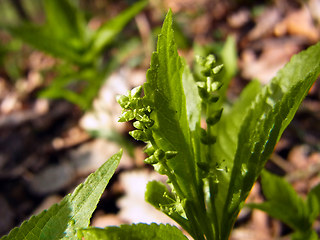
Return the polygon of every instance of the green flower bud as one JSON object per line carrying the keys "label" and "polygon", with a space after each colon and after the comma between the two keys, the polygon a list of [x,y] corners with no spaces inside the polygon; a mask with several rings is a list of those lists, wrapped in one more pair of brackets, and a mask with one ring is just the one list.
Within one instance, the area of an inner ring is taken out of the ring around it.
{"label": "green flower bud", "polygon": [[165,152],[163,150],[159,149],[157,149],[154,154],[154,155],[159,161],[163,159],[165,156]]}
{"label": "green flower bud", "polygon": [[135,115],[135,117],[138,121],[145,122],[151,122],[151,120],[149,116],[145,113],[143,109],[139,109],[134,111]]}
{"label": "green flower bud", "polygon": [[149,142],[146,146],[144,150],[144,152],[148,154],[150,157],[153,153],[154,155],[155,150],[156,150],[153,145]]}
{"label": "green flower bud", "polygon": [[137,129],[141,130],[145,129],[145,127],[144,123],[143,123],[139,121],[135,121],[133,124],[133,126]]}
{"label": "green flower bud", "polygon": [[206,88],[204,88],[198,87],[198,91],[199,95],[201,98],[201,99],[205,100],[208,99],[209,95],[209,93],[208,93]]}
{"label": "green flower bud", "polygon": [[205,66],[204,67],[208,69],[212,69],[213,66],[216,62],[215,56],[213,54],[209,54],[206,58]]}
{"label": "green flower bud", "polygon": [[207,124],[209,125],[213,125],[217,123],[221,118],[221,117],[223,110],[224,109],[219,109],[221,110],[214,111],[211,116],[206,119]]}
{"label": "green flower bud", "polygon": [[206,162],[197,162],[197,166],[202,170],[207,173],[209,172],[210,168],[209,164]]}
{"label": "green flower bud", "polygon": [[159,174],[164,175],[168,172],[167,171],[161,164],[157,164],[153,166],[156,168],[154,168]]}
{"label": "green flower bud", "polygon": [[208,102],[213,103],[217,102],[218,101],[220,97],[219,96],[215,94],[211,94],[209,98],[208,97]]}
{"label": "green flower bud", "polygon": [[134,98],[139,98],[141,96],[142,90],[142,86],[138,86],[138,87],[132,89],[131,92],[131,96]]}
{"label": "green flower bud", "polygon": [[178,153],[177,151],[166,151],[165,154],[166,159],[171,159],[175,157]]}
{"label": "green flower bud", "polygon": [[210,87],[210,91],[213,91],[211,92],[219,90],[223,85],[222,83],[214,81],[214,82],[211,83]]}
{"label": "green flower bud", "polygon": [[128,111],[123,112],[118,121],[120,122],[124,122],[131,121],[133,118],[134,120],[135,115],[134,117],[134,112],[132,110],[128,110]]}
{"label": "green flower bud", "polygon": [[158,163],[159,162],[153,155],[149,157],[144,160],[145,163],[147,164],[151,164],[152,165]]}
{"label": "green flower bud", "polygon": [[200,139],[203,144],[207,145],[214,144],[216,141],[216,136],[208,135],[208,133],[203,129],[202,128],[201,133]]}
{"label": "green flower bud", "polygon": [[144,131],[138,130],[133,130],[135,131],[130,131],[129,134],[134,138],[137,140],[144,141],[148,141],[148,139],[147,135]]}
{"label": "green flower bud", "polygon": [[124,95],[117,95],[116,98],[117,101],[122,108],[127,109],[130,104],[129,97]]}
{"label": "green flower bud", "polygon": [[219,65],[213,68],[213,70],[212,70],[214,74],[216,74],[220,72],[223,67],[223,64]]}

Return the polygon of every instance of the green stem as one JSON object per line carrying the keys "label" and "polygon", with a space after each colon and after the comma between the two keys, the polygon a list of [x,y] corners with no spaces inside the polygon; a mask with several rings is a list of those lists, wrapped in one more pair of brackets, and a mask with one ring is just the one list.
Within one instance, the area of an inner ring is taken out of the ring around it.
{"label": "green stem", "polygon": [[[220,234],[219,223],[216,212],[216,208],[214,199],[214,195],[216,186],[215,187],[214,181],[215,179],[210,178],[208,179],[209,183],[210,201],[209,216],[213,223],[215,231],[215,237],[216,239],[220,239]],[[212,163],[214,159],[213,158],[211,149],[213,145],[214,144],[209,143],[207,147],[207,160],[208,164]],[[208,102],[206,105],[206,111],[207,117],[211,116],[211,112],[210,105]],[[208,123],[207,125],[207,132],[208,136],[211,136],[212,132],[212,125],[211,127]]]}

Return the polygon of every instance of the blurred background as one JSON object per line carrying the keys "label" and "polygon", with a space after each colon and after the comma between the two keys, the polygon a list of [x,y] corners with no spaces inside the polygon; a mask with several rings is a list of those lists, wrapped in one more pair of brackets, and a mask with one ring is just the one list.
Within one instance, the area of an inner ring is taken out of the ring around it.
{"label": "blurred background", "polygon": [[[92,220],[92,225],[101,227],[126,223],[149,222],[174,222],[144,202],[145,184],[152,179],[162,180],[163,176],[154,173],[151,167],[144,164],[143,144],[133,140],[128,133],[132,128],[132,124],[116,122],[122,111],[115,100],[115,96],[144,83],[152,52],[155,48],[157,37],[167,10],[171,8],[174,14],[175,37],[180,53],[195,70],[194,57],[198,55],[205,56],[212,53],[225,65],[226,73],[231,80],[228,92],[228,101],[233,102],[247,83],[255,78],[265,85],[293,55],[320,40],[320,0],[262,0],[258,1],[242,0],[155,0],[145,1],[122,0],[0,0],[0,216],[0,237],[26,219],[58,202],[120,148],[124,148],[125,152],[118,169],[104,193]],[[266,167],[273,172],[285,177],[303,197],[319,181],[320,159],[320,83],[317,81],[278,144]],[[290,228],[257,210],[251,211],[244,209],[240,215],[231,239],[289,239],[285,236],[291,232]],[[257,182],[247,201],[261,202],[264,198]],[[320,223],[316,221],[315,228],[320,230]]]}

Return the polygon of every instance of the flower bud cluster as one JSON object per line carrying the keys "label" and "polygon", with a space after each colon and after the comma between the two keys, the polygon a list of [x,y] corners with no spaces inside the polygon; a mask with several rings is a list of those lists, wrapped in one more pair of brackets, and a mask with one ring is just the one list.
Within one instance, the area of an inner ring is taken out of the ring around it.
{"label": "flower bud cluster", "polygon": [[154,125],[154,121],[150,117],[153,109],[150,102],[148,102],[146,98],[141,98],[142,88],[141,86],[128,91],[126,95],[117,96],[117,100],[120,105],[123,109],[122,114],[119,119],[119,122],[125,122],[133,120],[137,120],[132,125],[137,129],[128,133],[137,140],[143,141],[147,143],[145,150],[149,157],[145,159],[145,163],[153,165],[156,171],[157,171],[161,174],[165,174],[169,171],[168,167],[166,163],[167,160],[173,158],[177,155],[177,151],[164,151],[155,145],[153,138],[152,133],[150,128]]}
{"label": "flower bud cluster", "polygon": [[[204,78],[197,82],[198,90],[200,96],[207,109],[206,121],[208,128],[216,124],[220,119],[222,114],[223,108],[217,110],[211,111],[209,106],[219,100],[219,95],[218,91],[219,91],[223,84],[220,79],[214,76],[219,73],[223,67],[223,65],[216,65],[216,61],[215,56],[211,54],[205,58],[197,57],[197,61],[203,69],[201,72]],[[210,145],[216,143],[216,137],[209,132],[203,129],[201,133],[201,142],[206,145]]]}

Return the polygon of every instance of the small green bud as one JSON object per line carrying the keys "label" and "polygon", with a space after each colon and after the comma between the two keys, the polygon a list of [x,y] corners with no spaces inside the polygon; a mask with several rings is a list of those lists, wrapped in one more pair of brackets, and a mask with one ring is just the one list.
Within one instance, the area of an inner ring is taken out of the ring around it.
{"label": "small green bud", "polygon": [[210,69],[211,69],[216,62],[215,56],[213,54],[209,54],[206,58],[205,66],[203,67]]}
{"label": "small green bud", "polygon": [[138,87],[132,89],[131,92],[131,96],[135,98],[139,98],[141,96],[142,90],[142,86],[138,86]]}
{"label": "small green bud", "polygon": [[206,88],[206,83],[201,81],[197,82],[196,81],[196,85],[199,87],[197,88]]}
{"label": "small green bud", "polygon": [[152,165],[158,163],[159,162],[153,155],[149,157],[144,160],[145,163],[147,164],[151,164]]}
{"label": "small green bud", "polygon": [[199,95],[201,98],[201,99],[205,100],[208,99],[209,95],[209,94],[205,88],[198,87],[198,91]]}
{"label": "small green bud", "polygon": [[196,62],[201,66],[204,67],[205,63],[205,58],[201,56],[197,55],[195,58]]}
{"label": "small green bud", "polygon": [[133,124],[133,126],[137,129],[141,130],[145,129],[145,127],[144,123],[143,123],[139,121],[135,121]]}
{"label": "small green bud", "polygon": [[210,91],[213,91],[211,92],[219,90],[223,85],[222,83],[215,81],[211,83],[210,87]]}
{"label": "small green bud", "polygon": [[213,103],[217,102],[218,101],[220,97],[219,96],[215,94],[211,94],[209,98],[208,97],[208,102]]}
{"label": "small green bud", "polygon": [[[159,174],[164,175],[168,172],[167,171],[162,165],[160,165],[156,168],[155,169]],[[157,166],[156,164],[155,166]]]}
{"label": "small green bud", "polygon": [[167,159],[171,159],[175,157],[178,153],[177,151],[167,151],[165,152],[165,156]]}
{"label": "small green bud", "polygon": [[144,131],[138,130],[133,130],[135,131],[130,131],[129,134],[134,138],[137,140],[144,141],[148,141],[148,139],[147,135]]}
{"label": "small green bud", "polygon": [[151,120],[149,116],[145,113],[143,109],[138,109],[134,111],[135,115],[135,117],[138,121],[145,122],[151,122]]}
{"label": "small green bud", "polygon": [[206,119],[207,124],[209,125],[213,125],[217,123],[221,118],[221,114],[222,116],[223,109],[221,108],[222,109],[213,112],[211,116]]}
{"label": "small green bud", "polygon": [[146,146],[144,150],[144,152],[148,154],[150,157],[153,153],[154,155],[155,150],[154,146],[149,142]]}
{"label": "small green bud", "polygon": [[197,166],[202,170],[207,173],[209,172],[210,168],[209,164],[206,162],[197,162]]}
{"label": "small green bud", "polygon": [[147,122],[144,122],[144,125],[148,128],[152,127],[154,125],[154,121],[152,119],[148,119],[151,121]]}
{"label": "small green bud", "polygon": [[154,154],[154,155],[159,161],[163,159],[165,156],[165,152],[163,150],[159,149],[157,149]]}
{"label": "small green bud", "polygon": [[213,68],[213,70],[212,70],[214,74],[216,74],[220,72],[223,67],[223,64],[219,65]]}
{"label": "small green bud", "polygon": [[211,75],[211,69],[209,68],[207,69],[205,69],[201,71],[201,74],[206,77],[212,76]]}
{"label": "small green bud", "polygon": [[134,120],[135,115],[134,117],[134,112],[132,110],[128,110],[128,111],[123,112],[118,121],[121,122],[127,122],[132,120],[133,118]]}
{"label": "small green bud", "polygon": [[208,133],[203,129],[202,128],[201,133],[200,139],[203,144],[207,145],[214,144],[216,141],[216,137],[214,136],[208,135]]}
{"label": "small green bud", "polygon": [[127,109],[130,104],[129,97],[124,95],[117,95],[116,98],[117,101],[122,108]]}

